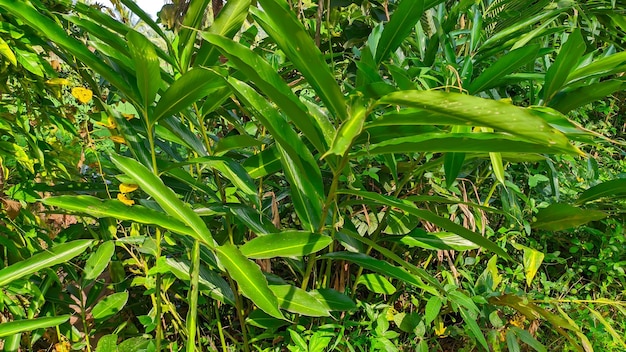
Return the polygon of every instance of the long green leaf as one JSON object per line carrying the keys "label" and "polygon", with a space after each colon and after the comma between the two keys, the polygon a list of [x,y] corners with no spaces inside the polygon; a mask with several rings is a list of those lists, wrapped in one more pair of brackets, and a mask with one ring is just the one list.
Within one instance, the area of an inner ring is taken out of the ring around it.
{"label": "long green leaf", "polygon": [[280,257],[303,256],[320,251],[328,246],[333,241],[330,237],[313,233],[303,232],[295,232],[291,231],[265,235],[254,238],[243,245],[240,249],[247,258],[258,259]]}
{"label": "long green leaf", "polygon": [[617,179],[604,182],[594,186],[586,190],[580,194],[576,202],[578,204],[583,204],[600,199],[609,198],[607,199],[618,197],[626,197],[626,179]]}
{"label": "long green leaf", "polygon": [[332,115],[343,121],[347,118],[346,104],[342,93],[335,79],[321,53],[294,14],[287,6],[286,2],[275,0],[259,0],[263,11],[252,8],[253,15],[261,26],[265,30],[313,87]]}
{"label": "long green leaf", "polygon": [[215,246],[214,241],[206,225],[198,215],[178,198],[175,192],[165,185],[161,179],[156,176],[144,166],[132,159],[112,154],[111,158],[115,165],[123,172],[131,178],[163,208],[165,212],[183,222],[195,232],[195,237],[211,248]]}
{"label": "long green leaf", "polygon": [[0,55],[2,56],[15,66],[17,66],[17,61],[16,57],[14,53],[10,48],[8,44],[1,37],[0,40]]}
{"label": "long green leaf", "polygon": [[606,218],[608,214],[599,210],[583,209],[566,204],[555,203],[546,208],[540,209],[536,217],[537,218],[536,222],[532,223],[532,227],[552,231],[558,231],[576,227],[588,223],[588,222],[600,220]]}
{"label": "long green leaf", "polygon": [[230,78],[229,82],[237,95],[244,104],[272,135],[277,142],[283,168],[291,188],[291,194],[296,212],[302,222],[305,229],[313,232],[317,231],[321,220],[322,206],[324,197],[323,184],[320,170],[311,153],[282,116],[262,97],[254,90],[243,82]]}
{"label": "long green leaf", "polygon": [[0,338],[5,338],[17,334],[24,332],[31,332],[36,330],[50,327],[57,326],[64,323],[70,319],[70,315],[63,315],[55,317],[45,317],[32,319],[22,320],[18,320],[7,322],[0,324]]}
{"label": "long green leaf", "polygon": [[178,33],[178,48],[180,60],[180,64],[183,70],[186,70],[189,65],[193,52],[194,54],[197,35],[197,31],[201,29],[203,24],[207,8],[211,2],[210,0],[192,0],[187,3],[188,7]]}
{"label": "long green leaf", "polygon": [[397,49],[405,38],[409,35],[421,17],[425,9],[424,4],[424,0],[402,0],[392,15],[389,22],[385,25],[374,54],[375,61],[376,65],[380,64],[383,60],[387,58],[389,54]]}
{"label": "long green leaf", "polygon": [[128,291],[125,291],[112,294],[104,298],[97,303],[92,309],[91,313],[96,321],[102,320],[110,317],[120,312],[126,304],[128,300],[129,295]]}
{"label": "long green leaf", "polygon": [[433,91],[402,91],[387,95],[379,100],[378,104],[393,104],[417,108],[433,114],[434,116],[447,115],[453,118],[463,121],[468,125],[493,128],[497,131],[503,131],[535,143],[550,146],[556,150],[576,152],[581,153],[578,149],[571,145],[563,134],[550,126],[540,117],[533,115],[532,111],[497,101],[459,94]]}
{"label": "long green leaf", "polygon": [[555,60],[546,73],[545,82],[543,89],[543,98],[545,102],[549,102],[553,97],[563,86],[566,82],[569,75],[577,65],[580,59],[584,53],[586,48],[580,29],[575,29],[569,36],[567,40],[561,48]]}
{"label": "long green leaf", "polygon": [[81,254],[95,241],[92,240],[78,240],[58,245],[38,253],[29,258],[8,266],[0,270],[0,287],[4,287],[13,281],[34,273],[40,270],[54,266],[58,264],[64,263]]}
{"label": "long green leaf", "polygon": [[[248,15],[248,9],[252,0],[228,0],[213,23],[207,31],[209,33],[219,35],[224,37],[231,38],[238,32]],[[219,54],[218,50],[211,44],[204,41],[197,53],[194,62],[194,66],[211,66],[217,61]]]}
{"label": "long green leaf", "polygon": [[474,94],[491,88],[497,85],[500,79],[532,61],[536,58],[539,50],[539,45],[535,44],[519,48],[511,51],[486,68],[480,75],[473,80],[467,89],[470,94]]}
{"label": "long green leaf", "polygon": [[90,196],[59,196],[57,197],[52,197],[42,200],[44,204],[57,207],[74,212],[85,213],[97,218],[104,218],[108,217],[120,220],[127,220],[139,223],[156,225],[174,232],[195,237],[195,233],[181,221],[160,212],[138,205],[128,206],[117,200],[101,200],[98,198]]}
{"label": "long green leaf", "polygon": [[[236,42],[226,38],[212,34],[203,33],[202,35],[205,40],[219,48],[222,53],[226,57],[261,90],[277,104],[277,105],[285,114],[303,133],[308,138],[318,151],[322,153],[326,151],[328,143],[325,139],[321,127],[317,125],[318,121],[310,116],[307,108],[296,96],[272,66],[265,60],[248,48]],[[328,120],[326,124],[333,128]]]}
{"label": "long green leaf", "polygon": [[337,131],[332,143],[331,147],[323,157],[329,154],[333,154],[343,156],[348,150],[358,136],[362,131],[365,120],[367,117],[367,111],[366,107],[361,105],[360,102],[356,102],[352,107],[348,119],[342,123],[341,127]]}
{"label": "long green leaf", "polygon": [[343,190],[338,193],[353,195],[371,200],[380,205],[386,205],[394,207],[421,218],[458,235],[484,248],[492,251],[502,257],[507,259],[511,259],[509,255],[499,246],[488,239],[453,222],[448,219],[441,217],[427,210],[418,209],[413,203],[407,202],[393,197],[387,196],[372,192],[351,190]]}
{"label": "long green leaf", "polygon": [[117,73],[110,67],[105,64],[82,43],[76,39],[69,36],[64,29],[50,19],[41,14],[31,5],[27,2],[19,0],[0,0],[0,6],[10,13],[24,21],[26,25],[30,26],[39,32],[45,34],[45,37],[76,57],[80,61],[95,71],[112,84],[123,92],[130,98],[136,98],[134,89],[131,88],[122,76]]}
{"label": "long green leaf", "polygon": [[270,289],[276,296],[281,308],[294,313],[315,317],[330,316],[330,310],[316,298],[304,290],[291,285],[269,285]]}
{"label": "long green leaf", "polygon": [[86,262],[84,267],[83,278],[85,280],[92,280],[98,277],[106,268],[111,260],[115,250],[115,243],[112,241],[107,241],[98,246],[96,252],[92,253],[89,258]]}
{"label": "long green leaf", "polygon": [[220,262],[226,269],[231,277],[238,283],[243,295],[252,300],[257,306],[268,314],[276,318],[285,319],[278,307],[278,301],[276,297],[269,287],[266,279],[257,265],[249,260],[240,252],[238,248],[230,244],[226,244],[215,248],[215,251]]}
{"label": "long green leaf", "polygon": [[573,89],[565,89],[556,94],[553,99],[551,99],[547,105],[565,114],[572,110],[579,107],[608,97],[614,93],[626,89],[626,82],[618,80],[607,80],[600,82],[586,85]]}
{"label": "long green leaf", "polygon": [[[143,35],[135,31],[129,31],[127,35],[127,40],[129,45],[130,53],[133,59],[135,65],[138,89],[142,98],[143,108],[146,109],[154,102],[157,92],[161,85],[161,71],[158,57],[152,43]],[[152,118],[150,122],[152,124],[155,122]]]}
{"label": "long green leaf", "polygon": [[626,63],[626,52],[622,51],[609,56],[593,60],[587,65],[577,68],[571,72],[567,78],[568,84],[570,85],[579,81],[606,75],[617,73],[624,70],[624,66]]}
{"label": "long green leaf", "polygon": [[174,115],[191,105],[193,103],[207,96],[212,92],[225,87],[226,85],[223,79],[217,77],[215,72],[199,68],[188,71],[179,78],[163,93],[154,110],[152,121],[156,122],[164,116]]}
{"label": "long green leaf", "polygon": [[356,153],[357,156],[396,153],[427,152],[447,152],[468,153],[473,152],[477,153],[494,152],[539,153],[573,152],[570,148],[562,149],[544,144],[532,143],[518,137],[511,136],[505,133],[492,133],[482,132],[480,133],[427,133],[411,136],[391,139],[380,143],[369,145],[365,145],[362,150]]}

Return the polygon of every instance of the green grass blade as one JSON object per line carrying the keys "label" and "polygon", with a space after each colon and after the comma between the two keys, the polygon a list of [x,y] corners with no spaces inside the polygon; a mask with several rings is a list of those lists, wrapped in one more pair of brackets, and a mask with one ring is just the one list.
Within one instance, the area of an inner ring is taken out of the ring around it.
{"label": "green grass blade", "polygon": [[240,252],[238,248],[230,244],[226,244],[215,248],[216,255],[229,274],[238,284],[242,294],[254,302],[257,306],[268,314],[276,318],[285,319],[278,307],[278,301],[276,297],[269,287],[266,279],[258,266],[249,260]]}
{"label": "green grass blade", "polygon": [[6,267],[0,270],[0,287],[4,287],[13,281],[34,273],[40,270],[64,263],[81,254],[95,241],[92,240],[77,240],[57,245],[51,248],[38,253],[26,259]]}

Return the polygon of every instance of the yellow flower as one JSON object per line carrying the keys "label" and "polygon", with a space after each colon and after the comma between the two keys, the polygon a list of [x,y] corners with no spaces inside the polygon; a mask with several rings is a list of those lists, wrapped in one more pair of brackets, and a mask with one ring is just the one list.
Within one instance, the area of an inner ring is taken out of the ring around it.
{"label": "yellow flower", "polygon": [[47,79],[46,84],[51,85],[69,85],[70,83],[70,81],[66,79],[62,78],[54,78],[49,80],[48,81]]}
{"label": "yellow flower", "polygon": [[133,205],[135,203],[134,200],[130,199],[127,198],[125,193],[118,193],[117,198],[120,201],[126,205],[129,206]]}
{"label": "yellow flower", "polygon": [[135,184],[123,183],[121,185],[120,183],[119,190],[120,192],[125,194],[134,191],[138,188],[138,185]]}
{"label": "yellow flower", "polygon": [[80,87],[74,87],[76,88],[72,88],[71,94],[80,102],[84,104],[90,102],[93,96],[93,92],[90,90],[86,88]]}
{"label": "yellow flower", "polygon": [[121,136],[110,136],[109,138],[114,142],[120,144],[126,144],[126,143],[125,139]]}

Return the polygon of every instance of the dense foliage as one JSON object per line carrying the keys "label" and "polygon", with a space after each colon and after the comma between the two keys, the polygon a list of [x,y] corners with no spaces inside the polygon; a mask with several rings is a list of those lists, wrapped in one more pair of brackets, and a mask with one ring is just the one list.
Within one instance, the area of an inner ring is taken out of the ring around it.
{"label": "dense foliage", "polygon": [[114,9],[66,0],[0,0],[0,323],[0,347],[7,351],[44,349],[102,351],[208,350],[289,351],[623,351],[626,309],[625,142],[626,5],[623,1],[391,0],[282,0],[176,1],[164,6],[156,23],[131,0],[113,1]]}

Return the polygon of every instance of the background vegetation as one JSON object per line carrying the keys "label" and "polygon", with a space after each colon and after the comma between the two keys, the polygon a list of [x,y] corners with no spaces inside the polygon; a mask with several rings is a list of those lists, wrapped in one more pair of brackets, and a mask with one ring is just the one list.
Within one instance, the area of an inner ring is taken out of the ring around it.
{"label": "background vegetation", "polygon": [[626,277],[624,113],[626,4],[622,1],[599,1],[289,0],[174,1],[163,8],[156,23],[131,0],[113,1],[114,9],[66,0],[0,0],[0,309],[0,346],[6,351],[30,350],[145,351],[178,350],[261,351],[624,351]]}

